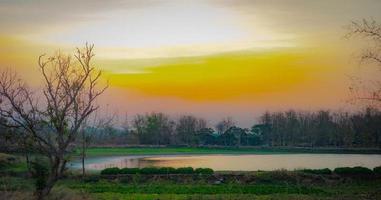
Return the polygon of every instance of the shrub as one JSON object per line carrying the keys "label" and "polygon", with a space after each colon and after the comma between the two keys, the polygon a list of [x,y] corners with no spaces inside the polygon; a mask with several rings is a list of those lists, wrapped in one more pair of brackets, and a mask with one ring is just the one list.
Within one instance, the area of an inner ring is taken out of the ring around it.
{"label": "shrub", "polygon": [[16,158],[13,156],[8,154],[2,153],[0,153],[0,169],[7,167],[10,165],[15,163],[16,162]]}
{"label": "shrub", "polygon": [[199,174],[210,175],[214,173],[213,169],[207,168],[198,168],[193,171],[197,174]]}
{"label": "shrub", "polygon": [[381,175],[381,166],[377,167],[376,166],[373,170],[374,173],[378,175]]}
{"label": "shrub", "polygon": [[302,172],[312,174],[321,174],[328,175],[332,173],[332,170],[328,169],[330,168],[325,168],[323,169],[305,169],[301,170]]}
{"label": "shrub", "polygon": [[176,173],[179,174],[192,174],[194,173],[194,169],[191,167],[184,167],[176,169]]}
{"label": "shrub", "polygon": [[161,167],[163,168],[159,168],[160,174],[175,174],[176,173],[176,169],[171,167]]}
{"label": "shrub", "polygon": [[119,168],[115,167],[113,168],[107,168],[102,170],[101,173],[103,175],[115,175],[119,174],[120,170]]}
{"label": "shrub", "polygon": [[334,171],[336,174],[343,175],[369,175],[373,174],[373,171],[367,168],[358,166],[356,167],[345,167],[335,168]]}
{"label": "shrub", "polygon": [[144,168],[140,169],[140,173],[143,174],[159,174],[160,170],[159,168],[149,167]]}
{"label": "shrub", "polygon": [[138,168],[124,168],[119,170],[119,174],[136,174],[140,173],[140,169]]}
{"label": "shrub", "polygon": [[8,166],[8,162],[4,161],[5,160],[0,160],[0,169],[6,168]]}
{"label": "shrub", "polygon": [[98,177],[100,176],[94,175],[89,175],[91,176],[87,176],[84,178],[84,182],[87,183],[93,183],[98,182],[100,178]]}
{"label": "shrub", "polygon": [[273,170],[275,171],[270,171],[260,172],[255,175],[255,182],[259,183],[272,184],[289,183],[296,183],[298,178],[296,173],[293,173],[289,171],[283,170]]}

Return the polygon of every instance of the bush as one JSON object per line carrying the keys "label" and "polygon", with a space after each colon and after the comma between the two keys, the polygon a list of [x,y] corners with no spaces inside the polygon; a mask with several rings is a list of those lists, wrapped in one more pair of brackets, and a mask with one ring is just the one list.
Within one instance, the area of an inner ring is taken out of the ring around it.
{"label": "bush", "polygon": [[2,153],[0,153],[0,169],[5,168],[16,162],[16,158],[13,156],[8,154]]}
{"label": "bush", "polygon": [[138,168],[124,168],[119,170],[119,174],[136,174],[140,173],[140,169]]}
{"label": "bush", "polygon": [[381,175],[381,166],[377,167],[376,166],[373,170],[374,173],[378,175]]}
{"label": "bush", "polygon": [[312,174],[319,174],[328,175],[332,173],[332,170],[328,169],[330,168],[325,168],[323,169],[305,169],[301,170],[302,172]]}
{"label": "bush", "polygon": [[160,174],[160,169],[158,168],[151,167],[148,167],[140,169],[140,173],[143,174]]}
{"label": "bush", "polygon": [[196,170],[195,168],[195,173],[197,174],[210,175],[214,173],[213,169],[207,168],[197,168]]}
{"label": "bush", "polygon": [[94,175],[89,175],[91,176],[87,176],[84,178],[84,182],[87,183],[93,183],[98,182],[100,178],[98,177],[100,176]]}
{"label": "bush", "polygon": [[182,167],[184,168],[180,168],[176,169],[176,173],[179,174],[192,174],[194,173],[194,169],[191,167]]}
{"label": "bush", "polygon": [[373,174],[373,171],[368,168],[358,166],[356,167],[345,167],[335,168],[334,171],[336,174],[343,175],[349,175],[347,176],[354,175],[369,175]]}
{"label": "bush", "polygon": [[9,163],[5,161],[0,159],[0,170],[6,168],[7,167]]}
{"label": "bush", "polygon": [[116,167],[112,168],[108,168],[104,169],[101,171],[101,175],[116,175],[120,173],[120,169]]}
{"label": "bush", "polygon": [[176,169],[171,167],[161,167],[163,168],[159,168],[160,174],[176,174]]}
{"label": "bush", "polygon": [[274,184],[293,183],[297,183],[298,179],[298,175],[295,173],[285,170],[281,169],[283,170],[266,171],[264,172],[259,172],[254,176],[256,177],[255,180],[256,183],[270,184]]}

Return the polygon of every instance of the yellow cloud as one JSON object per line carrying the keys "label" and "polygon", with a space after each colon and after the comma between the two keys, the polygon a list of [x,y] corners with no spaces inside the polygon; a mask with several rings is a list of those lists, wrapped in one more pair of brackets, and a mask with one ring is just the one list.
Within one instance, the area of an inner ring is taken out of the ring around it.
{"label": "yellow cloud", "polygon": [[[315,84],[315,75],[328,67],[316,63],[312,64],[306,61],[306,55],[295,52],[291,53],[283,52],[269,52],[263,53],[246,52],[216,55],[210,56],[174,59],[171,63],[166,63],[144,68],[144,73],[108,73],[111,85],[133,90],[138,90],[148,95],[159,96],[168,96],[191,100],[201,101],[210,100],[221,100],[244,97],[252,97],[259,96],[271,93],[282,93]],[[128,68],[128,66],[120,66],[120,68]]]}

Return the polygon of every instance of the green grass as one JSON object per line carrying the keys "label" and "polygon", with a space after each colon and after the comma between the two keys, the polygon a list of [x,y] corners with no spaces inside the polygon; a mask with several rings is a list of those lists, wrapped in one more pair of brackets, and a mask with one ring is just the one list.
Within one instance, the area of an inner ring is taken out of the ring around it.
{"label": "green grass", "polygon": [[0,190],[12,191],[21,190],[26,191],[24,190],[30,191],[34,189],[33,182],[33,180],[19,177],[7,176],[3,176],[1,177],[0,178]]}
{"label": "green grass", "polygon": [[173,194],[131,194],[125,195],[127,194],[111,193],[102,193],[93,195],[95,199],[104,200],[162,200],[280,200],[278,199],[286,200],[310,200],[321,199],[321,198],[304,195],[291,195],[285,194],[265,195],[243,194],[225,194],[207,195],[193,194],[195,195]]}
{"label": "green grass", "polygon": [[211,194],[254,194],[258,195],[279,194],[326,194],[323,190],[311,187],[291,185],[261,184],[250,185],[230,184],[215,185],[207,184],[178,184],[161,182],[138,184],[137,185],[117,182],[100,181],[96,183],[77,183],[73,182],[68,184],[69,188],[79,190],[84,190],[90,193],[102,193],[106,192],[110,193],[133,194],[137,193],[140,194]]}
{"label": "green grass", "polygon": [[[297,200],[323,200],[346,199],[350,200],[361,199],[381,199],[381,179],[376,179],[370,180],[354,179],[344,182],[340,180],[333,179],[323,183],[309,183],[295,182],[279,175],[281,173],[298,179],[309,179],[304,176],[294,172],[263,172],[262,175],[266,174],[270,175],[271,181],[267,183],[259,181],[260,177],[256,177],[257,183],[253,184],[240,183],[239,180],[220,184],[207,183],[206,180],[195,180],[189,179],[185,181],[150,179],[142,182],[126,181],[119,179],[111,180],[103,179],[99,179],[94,182],[84,182],[74,177],[68,178],[59,182],[54,189],[53,195],[59,197],[53,199],[81,199],[85,199],[122,200],[157,200],[161,199],[186,200],[210,200],[214,199],[227,200],[247,200],[252,199],[267,200],[274,199]],[[10,192],[31,195],[33,192],[33,180],[25,178],[8,177],[0,177],[0,198],[3,192]],[[310,178],[316,176],[311,174]],[[73,198],[66,198],[69,196]]]}
{"label": "green grass", "polygon": [[381,186],[381,180],[363,181],[355,181],[344,183],[330,185],[326,184],[314,185],[284,183],[280,184],[273,183],[265,184],[248,184],[230,183],[217,185],[202,183],[190,183],[182,184],[163,181],[155,181],[148,183],[132,184],[134,183],[123,183],[116,181],[110,181],[102,180],[96,183],[84,183],[77,181],[68,181],[63,184],[75,191],[82,191],[88,193],[96,199],[155,199],[172,199],[176,200],[185,199],[219,199],[223,200],[238,199],[244,200],[249,199],[297,199],[301,200],[318,199],[348,199],[352,200],[359,199],[363,197],[368,197],[371,199],[377,199],[381,198],[381,193],[379,189]]}
{"label": "green grass", "polygon": [[[153,155],[194,154],[281,154],[304,153],[347,153],[370,154],[381,153],[381,150],[371,149],[339,149],[319,148],[315,149],[307,148],[237,148],[231,147],[219,148],[197,147],[93,147],[87,149],[87,156],[110,156],[133,155]],[[78,150],[75,155],[78,156],[79,154]]]}

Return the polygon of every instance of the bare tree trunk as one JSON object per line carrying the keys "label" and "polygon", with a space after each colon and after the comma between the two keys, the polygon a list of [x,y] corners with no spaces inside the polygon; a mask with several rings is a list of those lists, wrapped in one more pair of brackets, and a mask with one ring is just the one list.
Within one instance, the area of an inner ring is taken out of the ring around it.
{"label": "bare tree trunk", "polygon": [[39,200],[43,200],[47,197],[54,185],[57,181],[60,176],[60,174],[61,170],[59,170],[60,162],[61,162],[59,158],[58,157],[54,157],[56,158],[51,159],[50,165],[51,163],[51,168],[49,173],[46,179],[46,182],[43,188],[39,189],[36,190],[36,199]]}
{"label": "bare tree trunk", "polygon": [[85,157],[86,155],[85,156],[86,151],[85,153],[86,149],[86,144],[85,135],[83,131],[82,136],[83,134],[82,149],[82,155],[81,153],[82,161],[82,178],[85,178]]}
{"label": "bare tree trunk", "polygon": [[30,161],[29,154],[28,152],[25,152],[25,156],[26,162],[28,173],[29,177],[32,173],[31,172],[31,165]]}
{"label": "bare tree trunk", "polygon": [[43,189],[39,191],[37,189],[37,200],[43,200],[47,197],[54,185],[57,181],[57,179],[53,174],[52,176],[48,178],[46,185]]}

